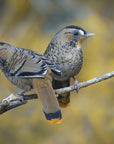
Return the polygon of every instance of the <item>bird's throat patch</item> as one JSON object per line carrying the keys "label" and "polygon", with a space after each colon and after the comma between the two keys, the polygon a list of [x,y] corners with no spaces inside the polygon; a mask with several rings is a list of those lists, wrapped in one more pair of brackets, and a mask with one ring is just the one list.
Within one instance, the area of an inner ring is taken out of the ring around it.
{"label": "bird's throat patch", "polygon": [[1,49],[0,52],[0,56],[1,58],[4,54],[5,56],[6,50],[7,49]]}
{"label": "bird's throat patch", "polygon": [[82,43],[84,39],[85,41],[86,37],[83,37],[85,38],[81,38],[80,41],[79,39],[77,44],[79,47]]}

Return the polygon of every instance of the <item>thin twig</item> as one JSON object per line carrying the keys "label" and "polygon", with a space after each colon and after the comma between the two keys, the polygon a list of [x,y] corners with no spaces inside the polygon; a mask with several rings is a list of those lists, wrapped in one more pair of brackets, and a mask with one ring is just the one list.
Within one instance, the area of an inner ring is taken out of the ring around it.
{"label": "thin twig", "polygon": [[[86,87],[93,84],[103,81],[112,77],[114,77],[114,71],[112,71],[112,72],[104,74],[104,75],[94,78],[84,82],[79,83],[78,85],[79,89],[82,88]],[[77,86],[74,84],[72,85],[71,86],[59,89],[56,89],[55,92],[57,94],[59,94],[72,91],[75,90],[76,90]]]}
{"label": "thin twig", "polygon": [[[38,98],[37,94],[23,95],[21,96],[17,94],[10,94],[7,98],[3,99],[0,103],[0,114],[2,114],[9,110],[17,107],[27,103],[29,101],[27,100],[36,99]],[[79,83],[78,86],[79,89],[82,88],[86,87],[93,84],[97,83],[101,81],[103,81],[110,78],[114,77],[114,71],[112,71],[112,72],[104,74],[104,75],[94,78],[84,82]],[[68,87],[63,88],[59,89],[56,89],[55,92],[57,94],[59,94],[72,91],[77,89],[77,86],[74,82],[74,84]]]}
{"label": "thin twig", "polygon": [[12,94],[14,93],[10,94],[7,98],[3,99],[0,103],[0,114],[1,114],[9,110],[22,105],[28,102],[26,101],[28,100],[24,100],[23,97],[16,94]]}

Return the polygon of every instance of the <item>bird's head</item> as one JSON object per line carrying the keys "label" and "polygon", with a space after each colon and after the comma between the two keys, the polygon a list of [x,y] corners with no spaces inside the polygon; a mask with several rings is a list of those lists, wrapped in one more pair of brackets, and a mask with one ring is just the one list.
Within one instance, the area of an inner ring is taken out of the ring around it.
{"label": "bird's head", "polygon": [[0,43],[0,58],[8,57],[6,56],[9,55],[9,52],[12,56],[12,50],[15,48],[13,46],[7,43],[1,42]]}
{"label": "bird's head", "polygon": [[5,43],[1,42],[0,43],[0,57],[4,56],[6,52],[6,48],[4,48]]}
{"label": "bird's head", "polygon": [[88,37],[95,35],[94,33],[90,33],[86,31],[80,27],[78,26],[71,25],[66,27],[65,27],[57,33],[57,37],[61,39],[61,40],[65,42],[70,40],[71,41],[75,41],[79,47],[82,43],[83,41],[83,40],[87,38]]}

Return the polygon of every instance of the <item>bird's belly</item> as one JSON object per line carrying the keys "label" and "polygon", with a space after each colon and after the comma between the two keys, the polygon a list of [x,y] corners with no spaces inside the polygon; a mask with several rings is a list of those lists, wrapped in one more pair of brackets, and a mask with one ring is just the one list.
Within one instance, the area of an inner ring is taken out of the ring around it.
{"label": "bird's belly", "polygon": [[61,81],[71,79],[69,78],[73,77],[78,74],[81,69],[82,65],[82,61],[81,58],[78,62],[74,61],[62,63],[61,62],[58,66],[58,68],[61,70],[62,74],[61,76],[54,75],[54,79],[59,80]]}
{"label": "bird's belly", "polygon": [[32,89],[32,79],[27,79],[23,78],[22,80],[22,78],[18,78],[8,77],[8,79],[12,84],[21,89],[25,91],[28,91]]}

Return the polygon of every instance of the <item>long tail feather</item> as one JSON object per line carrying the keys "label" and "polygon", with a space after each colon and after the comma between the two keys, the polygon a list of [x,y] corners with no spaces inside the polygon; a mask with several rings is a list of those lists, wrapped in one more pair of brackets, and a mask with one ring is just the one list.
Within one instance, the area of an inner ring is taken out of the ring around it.
{"label": "long tail feather", "polygon": [[60,123],[62,120],[61,110],[60,110],[58,102],[55,96],[55,93],[52,87],[50,80],[46,78],[42,79],[38,78],[39,79],[34,79],[33,81],[37,94],[38,94],[38,98],[39,98],[42,105],[45,116],[49,123]]}

